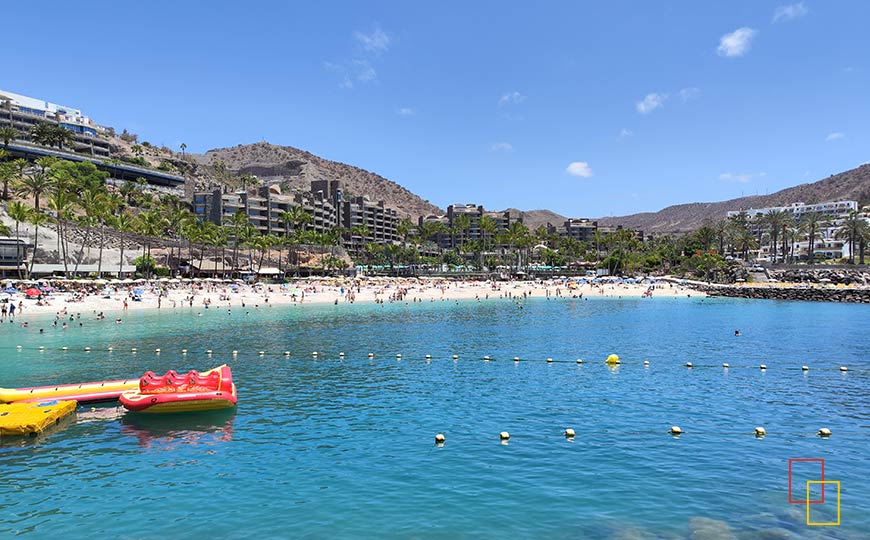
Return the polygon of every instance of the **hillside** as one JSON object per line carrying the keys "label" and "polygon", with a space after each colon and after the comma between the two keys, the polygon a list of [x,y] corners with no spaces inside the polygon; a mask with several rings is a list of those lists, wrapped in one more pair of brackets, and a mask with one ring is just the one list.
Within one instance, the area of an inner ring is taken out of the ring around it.
{"label": "hillside", "polygon": [[281,183],[286,193],[292,190],[308,190],[312,180],[341,180],[347,193],[351,195],[366,195],[373,201],[384,200],[387,206],[395,208],[400,216],[416,220],[418,216],[432,213],[441,214],[443,211],[399,185],[377,174],[349,165],[324,159],[308,152],[287,146],[279,146],[259,141],[259,143],[209,150],[203,155],[191,155],[200,165],[214,165],[221,162],[233,173],[255,175],[264,184]]}
{"label": "hillside", "polygon": [[627,228],[636,229],[656,233],[685,232],[693,230],[703,225],[706,221],[722,219],[728,211],[786,205],[797,202],[812,203],[839,200],[856,200],[863,204],[870,202],[870,163],[813,183],[804,184],[789,188],[767,195],[750,196],[712,203],[693,203],[670,206],[656,212],[641,213],[624,216],[598,218],[599,223],[605,225],[622,225]]}
{"label": "hillside", "polygon": [[522,211],[514,208],[510,208],[504,211],[509,211],[512,215],[522,215],[524,223],[529,230],[533,231],[542,225],[549,223],[556,225],[561,225],[567,218],[549,210],[544,209],[536,210]]}

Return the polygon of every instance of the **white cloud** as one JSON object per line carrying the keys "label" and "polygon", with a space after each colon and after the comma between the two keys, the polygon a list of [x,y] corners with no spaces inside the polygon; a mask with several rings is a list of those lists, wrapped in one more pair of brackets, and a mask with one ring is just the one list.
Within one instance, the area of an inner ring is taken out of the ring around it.
{"label": "white cloud", "polygon": [[802,1],[795,4],[778,6],[774,11],[773,22],[775,23],[781,20],[788,21],[801,17],[807,14],[808,10]]}
{"label": "white cloud", "polygon": [[586,178],[591,177],[593,173],[588,163],[586,162],[571,162],[566,169],[566,171],[569,175],[577,177]]}
{"label": "white cloud", "polygon": [[689,87],[679,90],[679,96],[683,102],[699,98],[701,93],[700,89],[695,87]]}
{"label": "white cloud", "polygon": [[374,81],[377,77],[377,71],[365,60],[353,60],[356,81],[367,82]]}
{"label": "white cloud", "polygon": [[412,108],[406,107],[402,107],[404,108],[400,108],[397,112],[400,116],[412,116],[416,115],[416,111]]}
{"label": "white cloud", "polygon": [[723,181],[742,183],[749,183],[752,179],[766,176],[766,172],[752,173],[732,173],[723,173],[719,175],[719,179]]}
{"label": "white cloud", "polygon": [[844,139],[846,135],[844,133],[840,132],[835,132],[828,134],[825,140],[828,142]]}
{"label": "white cloud", "polygon": [[505,142],[498,142],[491,145],[490,150],[497,152],[509,152],[513,150],[512,144]]}
{"label": "white cloud", "polygon": [[642,114],[648,114],[658,108],[662,107],[667,98],[667,94],[651,93],[645,96],[642,100],[636,103],[636,110]]}
{"label": "white cloud", "polygon": [[720,39],[720,43],[717,49],[717,53],[721,56],[726,57],[738,57],[742,56],[749,51],[753,39],[757,33],[756,30],[746,27],[741,27],[731,33],[723,35]]}
{"label": "white cloud", "polygon": [[513,104],[518,104],[522,102],[526,99],[526,96],[517,91],[513,91],[502,95],[498,101],[498,106],[503,106]]}
{"label": "white cloud", "polygon": [[389,49],[391,38],[379,28],[376,27],[371,33],[365,33],[360,31],[356,31],[352,34],[366,52],[378,54],[385,52]]}
{"label": "white cloud", "polygon": [[634,136],[634,132],[630,129],[626,128],[622,128],[620,131],[618,138],[622,139],[628,138]]}

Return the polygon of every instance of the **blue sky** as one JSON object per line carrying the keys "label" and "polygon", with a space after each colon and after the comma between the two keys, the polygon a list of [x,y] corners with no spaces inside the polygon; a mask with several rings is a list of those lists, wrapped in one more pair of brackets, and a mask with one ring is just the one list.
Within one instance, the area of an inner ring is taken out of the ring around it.
{"label": "blue sky", "polygon": [[78,2],[33,2],[24,10],[33,15],[4,26],[7,46],[0,88],[80,108],[99,123],[138,132],[140,139],[176,148],[183,141],[190,152],[259,141],[293,146],[384,175],[443,208],[454,202],[472,202],[491,208],[551,209],[573,218],[655,211],[670,204],[723,199],[766,192],[826,177],[870,161],[870,37],[870,1],[597,2],[248,2]]}

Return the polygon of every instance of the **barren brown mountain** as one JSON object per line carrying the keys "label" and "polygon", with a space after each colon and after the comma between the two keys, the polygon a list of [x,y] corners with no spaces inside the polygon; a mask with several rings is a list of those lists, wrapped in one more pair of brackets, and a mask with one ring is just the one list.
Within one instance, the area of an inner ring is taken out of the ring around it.
{"label": "barren brown mountain", "polygon": [[693,203],[670,206],[657,212],[641,213],[624,216],[598,218],[599,223],[607,225],[622,225],[627,228],[643,230],[644,232],[661,233],[686,232],[696,229],[708,221],[723,219],[728,211],[786,205],[798,202],[811,203],[840,200],[856,200],[861,204],[870,204],[870,164],[865,164],[854,169],[828,177],[822,180],[785,189],[768,195],[743,197],[715,203]]}
{"label": "barren brown mountain", "polygon": [[209,150],[203,155],[192,156],[199,164],[212,165],[223,162],[228,169],[236,173],[256,175],[262,183],[280,182],[286,190],[308,190],[312,180],[340,180],[348,194],[356,196],[363,195],[374,201],[384,200],[388,207],[395,208],[400,216],[416,220],[418,216],[434,213],[441,214],[442,210],[419,197],[403,187],[377,174],[349,165],[324,159],[308,152],[287,146],[280,146],[260,142],[255,144],[239,145],[234,147]]}

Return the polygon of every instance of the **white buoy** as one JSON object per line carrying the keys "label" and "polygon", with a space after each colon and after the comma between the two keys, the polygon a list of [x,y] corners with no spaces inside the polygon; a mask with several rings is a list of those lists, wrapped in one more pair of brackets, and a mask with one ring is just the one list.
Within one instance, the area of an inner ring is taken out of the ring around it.
{"label": "white buoy", "polygon": [[809,367],[805,365],[801,367],[802,371],[808,371],[809,369]]}
{"label": "white buoy", "polygon": [[767,368],[768,367],[764,364],[762,364],[758,367],[762,370],[766,370]]}
{"label": "white buoy", "polygon": [[547,363],[552,363],[553,361],[553,359],[548,357],[546,360]]}
{"label": "white buoy", "polygon": [[312,352],[312,356],[316,357],[318,356],[318,352],[317,351],[313,351],[315,352]]}
{"label": "white buoy", "polygon": [[576,437],[575,436],[575,430],[571,428],[567,428],[564,432],[565,437],[570,438]]}
{"label": "white buoy", "polygon": [[821,437],[829,437],[831,434],[831,430],[827,428],[823,428],[819,429],[818,434]]}
{"label": "white buoy", "polygon": [[260,356],[264,356],[265,354],[265,352],[263,351],[259,351],[258,354]]}
{"label": "white buoy", "polygon": [[182,349],[181,352],[184,356],[185,355],[188,353],[188,350],[186,349]]}
{"label": "white buoy", "polygon": [[[339,353],[339,357],[344,357],[345,355],[345,353],[341,352]],[[288,352],[285,354],[289,355],[289,352]]]}
{"label": "white buoy", "polygon": [[84,350],[85,352],[89,352],[91,351],[91,347],[85,347]]}
{"label": "white buoy", "polygon": [[754,433],[758,438],[763,437],[766,435],[766,431],[764,427],[759,426],[754,429]]}
{"label": "white buoy", "polygon": [[651,363],[647,360],[648,361],[644,361],[643,364],[645,366],[649,366],[650,364]]}
{"label": "white buoy", "polygon": [[110,352],[114,351],[113,350],[113,347],[110,346],[106,349]]}
{"label": "white buoy", "polygon": [[722,364],[723,368],[727,368],[726,369],[730,367],[730,364],[728,363],[724,363]]}
{"label": "white buoy", "polygon": [[673,435],[680,435],[683,433],[682,429],[678,426],[672,426],[670,430],[668,431]]}
{"label": "white buoy", "polygon": [[67,351],[69,349],[67,348],[69,347],[65,346],[61,348],[63,351]]}
{"label": "white buoy", "polygon": [[576,361],[577,364],[582,364],[583,362],[583,360],[579,358]]}
{"label": "white buoy", "polygon": [[510,439],[510,435],[508,432],[504,431],[499,433],[499,438],[504,441]]}
{"label": "white buoy", "polygon": [[684,365],[688,368],[693,368],[693,364],[692,362],[688,362]]}
{"label": "white buoy", "polygon": [[160,354],[161,353],[161,349],[160,348],[156,348],[154,352],[157,354]]}
{"label": "white buoy", "polygon": [[483,360],[488,361],[491,359],[489,355],[483,357]]}
{"label": "white buoy", "polygon": [[290,356],[290,351],[284,351],[283,355],[286,357]]}
{"label": "white buoy", "polygon": [[44,351],[45,347],[43,346],[39,346],[39,350],[42,351]]}
{"label": "white buoy", "polygon": [[455,354],[451,357],[455,360],[456,360],[460,357],[459,356]]}
{"label": "white buoy", "polygon": [[425,354],[425,359],[428,360],[430,360],[431,359],[431,355],[427,354],[426,356]]}
{"label": "white buoy", "polygon": [[374,353],[368,353],[368,357],[371,358],[375,357],[374,356]]}
{"label": "white buoy", "polygon": [[842,372],[844,372],[848,371],[848,367],[846,366],[840,366],[839,370]]}
{"label": "white buoy", "polygon": [[444,435],[445,434],[439,433],[435,435],[435,440],[436,444],[442,444],[444,443],[446,439]]}
{"label": "white buoy", "polygon": [[17,345],[17,349],[20,351],[22,349],[22,345]]}
{"label": "white buoy", "polygon": [[402,354],[396,354],[396,358],[399,359],[403,358],[402,357]]}
{"label": "white buoy", "polygon": [[514,357],[513,361],[515,362],[519,362],[520,360],[520,358],[518,357]]}
{"label": "white buoy", "polygon": [[131,352],[135,353],[136,351],[137,353],[137,348],[131,348]]}

